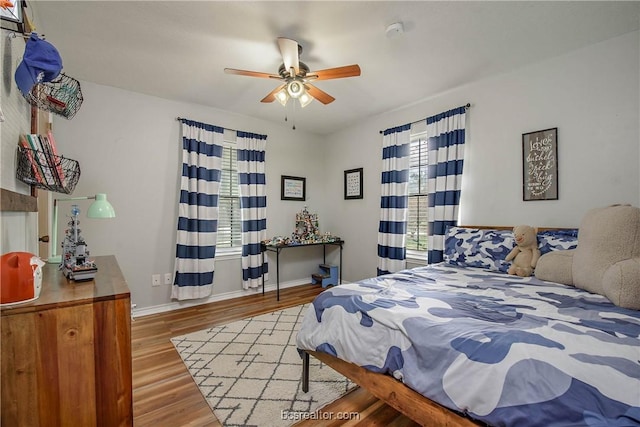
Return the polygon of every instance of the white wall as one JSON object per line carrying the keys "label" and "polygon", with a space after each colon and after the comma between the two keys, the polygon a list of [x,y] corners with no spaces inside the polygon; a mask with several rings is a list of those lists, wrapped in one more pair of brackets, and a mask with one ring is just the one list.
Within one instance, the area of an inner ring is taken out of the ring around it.
{"label": "white wall", "polygon": [[[92,256],[115,254],[131,289],[133,302],[140,308],[170,303],[170,286],[151,287],[151,274],[174,271],[175,242],[181,150],[180,123],[175,118],[183,117],[227,128],[267,135],[267,159],[268,235],[290,235],[294,228],[295,213],[306,206],[324,216],[324,171],[321,163],[313,160],[322,157],[323,141],[320,137],[282,126],[205,107],[171,101],[81,81],[84,102],[75,117],[70,120],[55,117],[53,129],[59,149],[65,156],[79,161],[82,175],[72,196],[81,196],[104,192],[116,211],[117,217],[112,220],[88,220],[81,213],[81,227]],[[214,294],[241,291],[241,269],[239,257],[217,260],[214,281]],[[283,283],[309,276],[321,261],[321,251],[305,255],[296,251],[283,260],[281,274]],[[307,202],[280,201],[280,178],[281,174],[307,177]],[[68,215],[70,203],[62,203],[59,211]],[[275,283],[275,266],[272,262],[271,273],[269,283]],[[90,203],[79,203],[84,213]]]}
{"label": "white wall", "polygon": [[[327,218],[327,226],[346,239],[344,279],[353,281],[374,275],[376,270],[376,252],[379,211],[381,160],[381,137],[377,131],[418,120],[471,102],[467,118],[467,136],[461,206],[460,224],[494,225],[577,226],[583,214],[590,208],[617,203],[640,204],[639,63],[640,44],[638,31],[558,57],[484,80],[472,83],[401,110],[370,118],[330,137],[326,144],[325,160],[335,172],[327,175],[327,203],[336,207]],[[558,127],[559,201],[522,201],[522,133]],[[342,195],[342,170],[364,166],[364,199],[344,201]]]}
{"label": "white wall", "polygon": [[[6,121],[0,123],[0,163],[2,167],[0,171],[0,187],[23,194],[30,194],[30,187],[16,179],[16,152],[19,135],[30,132],[30,106],[21,95],[14,81],[14,72],[24,53],[25,42],[22,37],[9,37],[13,32],[2,29],[0,33],[0,64],[1,74],[0,103]],[[37,253],[37,214],[32,212],[2,212],[0,214],[0,254],[16,251],[25,251]]]}
{"label": "white wall", "polygon": [[[324,138],[263,121],[197,105],[179,103],[82,81],[85,102],[72,121],[55,117],[54,134],[63,155],[79,160],[83,173],[73,196],[105,192],[117,211],[117,219],[103,221],[83,219],[81,227],[93,255],[115,254],[132,290],[133,302],[142,308],[170,303],[168,286],[151,287],[151,274],[173,270],[180,147],[178,116],[239,130],[267,134],[268,236],[291,234],[295,213],[305,205],[320,215],[320,228],[346,238],[343,275],[347,282],[375,275],[380,191],[380,130],[420,119],[470,102],[461,219],[462,224],[528,224],[544,226],[575,226],[588,208],[622,202],[640,205],[639,68],[640,37],[636,32],[527,67],[467,85],[399,110],[373,117]],[[559,201],[522,202],[522,169],[521,133],[558,126],[559,152]],[[306,281],[318,262],[317,248],[302,248],[283,253],[282,283]],[[240,290],[240,260],[233,259],[216,261],[215,295]],[[307,203],[280,201],[280,178],[282,174],[307,177]],[[343,170],[364,167],[364,199],[343,201]],[[275,282],[275,264],[271,262],[270,284]],[[327,261],[336,262],[335,250]],[[87,202],[79,205],[86,212]]]}

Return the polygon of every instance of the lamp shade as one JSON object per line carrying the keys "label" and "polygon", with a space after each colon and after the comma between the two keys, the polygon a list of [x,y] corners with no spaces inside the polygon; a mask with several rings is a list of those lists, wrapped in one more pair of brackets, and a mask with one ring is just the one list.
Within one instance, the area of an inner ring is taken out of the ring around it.
{"label": "lamp shade", "polygon": [[287,102],[289,99],[289,95],[286,89],[286,87],[284,87],[275,93],[275,98],[282,104],[280,105],[286,106]]}
{"label": "lamp shade", "polygon": [[302,108],[306,107],[308,104],[312,102],[314,98],[311,96],[305,91],[298,99],[299,102]]}
{"label": "lamp shade", "polygon": [[87,217],[92,218],[115,218],[115,211],[111,204],[107,201],[106,194],[100,193],[96,195],[96,200],[90,206],[87,212]]}
{"label": "lamp shade", "polygon": [[290,97],[293,98],[298,98],[301,94],[305,92],[305,89],[303,83],[297,79],[294,79],[287,84],[287,91]]}

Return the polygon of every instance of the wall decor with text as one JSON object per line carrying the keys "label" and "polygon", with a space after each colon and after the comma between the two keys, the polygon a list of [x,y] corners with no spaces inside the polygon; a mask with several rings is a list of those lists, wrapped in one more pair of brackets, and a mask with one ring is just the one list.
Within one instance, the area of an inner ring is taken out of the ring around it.
{"label": "wall decor with text", "polygon": [[281,200],[305,201],[306,197],[306,178],[300,177],[289,176],[281,175]]}
{"label": "wall decor with text", "polygon": [[523,176],[523,201],[542,200],[558,200],[558,175],[557,138],[557,127],[548,129],[522,134]]}
{"label": "wall decor with text", "polygon": [[344,199],[363,199],[363,168],[356,168],[358,169],[344,170]]}

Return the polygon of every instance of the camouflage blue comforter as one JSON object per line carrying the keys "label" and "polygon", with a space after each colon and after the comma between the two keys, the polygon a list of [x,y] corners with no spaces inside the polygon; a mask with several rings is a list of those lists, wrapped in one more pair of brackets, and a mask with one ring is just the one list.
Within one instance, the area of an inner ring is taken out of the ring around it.
{"label": "camouflage blue comforter", "polygon": [[640,312],[616,307],[605,298],[567,286],[477,269],[438,264],[404,271],[331,288],[318,295],[306,314],[297,338],[298,348],[328,353],[373,371],[390,374],[429,399],[493,426],[640,426]]}

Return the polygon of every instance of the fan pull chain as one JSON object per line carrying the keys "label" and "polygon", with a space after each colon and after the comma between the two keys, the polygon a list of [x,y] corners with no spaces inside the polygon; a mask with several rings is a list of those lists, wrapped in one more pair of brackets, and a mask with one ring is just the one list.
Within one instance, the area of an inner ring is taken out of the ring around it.
{"label": "fan pull chain", "polygon": [[[296,130],[295,123],[295,111],[296,105],[295,107],[295,102],[292,102],[292,120],[293,125],[291,129]],[[285,112],[285,116],[284,121],[287,122],[288,122],[288,114],[289,113]],[[285,105],[285,109],[288,109],[289,102]]]}
{"label": "fan pull chain", "polygon": [[292,129],[295,130],[296,130],[295,123],[295,119],[296,105],[295,98],[292,103],[293,104],[292,109],[292,122],[293,124]]}

